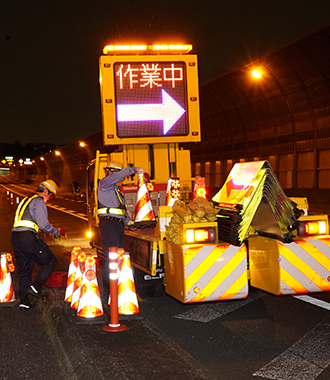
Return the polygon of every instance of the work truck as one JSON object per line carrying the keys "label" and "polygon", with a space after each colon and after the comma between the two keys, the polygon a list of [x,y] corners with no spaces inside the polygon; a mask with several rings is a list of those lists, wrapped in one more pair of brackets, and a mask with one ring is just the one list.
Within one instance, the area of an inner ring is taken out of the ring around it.
{"label": "work truck", "polygon": [[[191,45],[129,45],[125,46],[106,46],[100,60],[100,81],[104,144],[111,153],[96,151],[96,157],[87,166],[86,200],[90,231],[90,243],[103,258],[108,254],[102,250],[98,228],[97,205],[97,186],[105,174],[103,169],[113,161],[121,162],[126,167],[143,167],[148,174],[148,194],[155,216],[155,225],[137,223],[125,229],[125,250],[129,252],[134,271],[135,284],[140,297],[159,296],[165,292],[183,303],[216,301],[247,298],[251,286],[279,295],[324,291],[330,290],[330,244],[328,216],[309,216],[307,200],[287,198],[267,161],[236,163],[223,186],[212,199],[207,200],[204,192],[199,196],[204,199],[199,203],[193,200],[199,197],[195,190],[201,178],[192,178],[191,171],[190,151],[183,148],[182,143],[201,141],[199,114],[199,103],[197,57],[189,53]],[[127,209],[135,218],[138,192],[138,175],[132,175],[120,184],[120,191],[124,193]],[[176,197],[181,198],[171,205],[168,201],[172,190],[176,191]],[[214,214],[208,219],[203,204],[214,209]],[[180,194],[171,187],[171,183],[180,183]]]}

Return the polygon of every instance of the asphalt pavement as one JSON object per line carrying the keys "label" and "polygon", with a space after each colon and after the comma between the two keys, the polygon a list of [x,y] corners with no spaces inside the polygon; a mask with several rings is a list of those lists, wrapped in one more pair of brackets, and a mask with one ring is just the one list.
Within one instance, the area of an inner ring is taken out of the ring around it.
{"label": "asphalt pavement", "polygon": [[[95,323],[91,320],[79,320],[76,316],[76,311],[70,308],[70,303],[64,303],[65,287],[44,287],[43,292],[45,300],[30,297],[36,306],[29,310],[21,310],[18,306],[18,301],[0,305],[1,345],[1,379],[83,379],[106,379],[110,378],[114,380],[135,379],[153,379],[168,380],[178,378],[184,380],[215,379],[212,375],[206,372],[199,363],[163,333],[144,316],[144,302],[140,301],[140,313],[132,316],[121,316],[118,322],[128,327],[124,332],[106,332],[101,328],[110,323],[109,312],[109,306],[104,304],[104,319]],[[18,277],[14,272],[12,279],[16,290]]]}
{"label": "asphalt pavement", "polygon": [[[157,379],[162,380],[233,379],[278,378],[277,374],[284,365],[276,366],[276,370],[268,369],[269,363],[282,358],[287,364],[298,363],[303,379],[327,379],[330,375],[329,355],[330,346],[320,338],[328,336],[329,322],[328,310],[298,301],[291,297],[278,297],[251,289],[248,299],[197,305],[183,305],[166,295],[157,299],[139,300],[140,314],[120,317],[119,322],[127,326],[127,330],[120,332],[106,332],[101,327],[110,323],[109,306],[104,304],[104,321],[82,323],[76,317],[76,313],[64,299],[65,287],[44,287],[45,301],[34,299],[35,307],[29,311],[19,309],[17,303],[0,304],[0,379],[121,379]],[[2,232],[2,250],[10,250],[10,240],[3,237],[10,235],[11,224],[7,222],[13,215],[10,207],[4,207],[0,220]],[[75,221],[65,245],[56,244],[58,255],[68,263],[71,248],[77,240],[73,232],[80,229]],[[305,366],[297,359],[302,356],[296,342],[302,342],[305,352],[314,355],[312,360],[304,362]],[[51,211],[55,225],[72,226],[56,211]],[[18,274],[14,272],[13,277],[14,289],[18,291]],[[301,369],[313,365],[314,374],[309,374]],[[99,283],[103,301],[107,299],[106,292]],[[317,296],[329,302],[328,292]],[[268,377],[263,372],[272,373],[275,377]],[[290,379],[289,372],[283,378]],[[63,270],[66,265],[56,270]]]}

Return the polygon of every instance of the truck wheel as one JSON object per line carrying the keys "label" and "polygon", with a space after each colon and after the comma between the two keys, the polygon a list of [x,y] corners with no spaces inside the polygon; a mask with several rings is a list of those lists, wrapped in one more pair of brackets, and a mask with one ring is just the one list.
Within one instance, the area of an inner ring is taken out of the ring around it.
{"label": "truck wheel", "polygon": [[157,282],[154,287],[154,292],[153,296],[156,297],[160,297],[164,295],[165,291],[165,287],[163,281],[164,280],[161,280],[157,281]]}
{"label": "truck wheel", "polygon": [[144,278],[145,273],[138,269],[134,267],[133,272],[134,270],[134,278],[136,290],[139,297],[143,299],[147,297],[148,293],[148,285]]}
{"label": "truck wheel", "polygon": [[162,278],[161,280],[153,280],[149,281],[150,283],[148,287],[147,295],[150,297],[159,297],[163,295],[165,291],[165,287],[164,286]]}

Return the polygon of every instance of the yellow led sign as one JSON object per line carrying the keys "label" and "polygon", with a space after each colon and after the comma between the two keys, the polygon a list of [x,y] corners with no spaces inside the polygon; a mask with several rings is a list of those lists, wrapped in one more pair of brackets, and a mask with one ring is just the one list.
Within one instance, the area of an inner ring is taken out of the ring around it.
{"label": "yellow led sign", "polygon": [[186,45],[180,44],[176,45],[172,44],[170,45],[162,44],[154,45],[108,45],[104,47],[103,52],[105,54],[111,54],[109,55],[118,54],[143,54],[147,52],[150,54],[163,54],[164,51],[166,55],[167,54],[186,54],[193,49],[191,44]]}
{"label": "yellow led sign", "polygon": [[200,128],[197,55],[139,55],[115,56],[107,55],[100,57],[100,78],[104,141],[105,145],[120,144],[135,144],[156,143],[201,141]]}

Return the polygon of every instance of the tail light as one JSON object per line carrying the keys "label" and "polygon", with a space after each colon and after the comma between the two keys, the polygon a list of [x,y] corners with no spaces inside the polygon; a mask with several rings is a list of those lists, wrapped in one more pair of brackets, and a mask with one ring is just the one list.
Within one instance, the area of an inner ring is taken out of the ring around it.
{"label": "tail light", "polygon": [[216,237],[215,230],[213,227],[205,227],[207,228],[186,229],[185,232],[185,242],[186,244],[205,243],[213,243],[216,241]]}
{"label": "tail light", "polygon": [[326,221],[308,221],[304,222],[300,222],[298,228],[298,234],[301,235],[325,235],[328,233],[327,229],[327,225]]}

